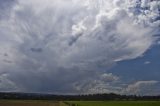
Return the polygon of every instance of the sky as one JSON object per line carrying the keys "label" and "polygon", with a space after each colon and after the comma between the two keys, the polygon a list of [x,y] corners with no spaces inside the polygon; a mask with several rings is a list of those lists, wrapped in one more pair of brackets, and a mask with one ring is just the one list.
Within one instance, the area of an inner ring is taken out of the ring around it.
{"label": "sky", "polygon": [[160,14],[160,0],[0,0],[0,92],[18,92],[41,93],[66,94],[84,94],[105,93],[109,93],[145,95],[160,95]]}

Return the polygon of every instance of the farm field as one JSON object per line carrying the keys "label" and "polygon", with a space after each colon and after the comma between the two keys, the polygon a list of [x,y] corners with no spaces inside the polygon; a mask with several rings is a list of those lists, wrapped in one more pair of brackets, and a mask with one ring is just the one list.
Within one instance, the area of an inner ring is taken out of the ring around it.
{"label": "farm field", "polygon": [[160,101],[76,101],[72,102],[69,102],[67,103],[74,104],[73,106],[160,106]]}
{"label": "farm field", "polygon": [[63,102],[53,101],[39,100],[0,100],[0,106],[66,106]]}
{"label": "farm field", "polygon": [[69,101],[65,102],[59,101],[55,101],[39,100],[0,100],[0,106],[160,106],[160,101]]}

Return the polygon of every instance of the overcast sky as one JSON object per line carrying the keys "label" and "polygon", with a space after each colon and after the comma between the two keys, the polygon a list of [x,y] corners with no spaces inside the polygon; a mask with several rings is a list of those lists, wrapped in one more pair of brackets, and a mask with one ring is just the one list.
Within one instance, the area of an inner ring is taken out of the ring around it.
{"label": "overcast sky", "polygon": [[146,95],[156,95],[160,94],[160,38],[160,0],[0,0],[0,91],[11,92],[36,92],[43,93],[66,94],[106,93],[112,93]]}

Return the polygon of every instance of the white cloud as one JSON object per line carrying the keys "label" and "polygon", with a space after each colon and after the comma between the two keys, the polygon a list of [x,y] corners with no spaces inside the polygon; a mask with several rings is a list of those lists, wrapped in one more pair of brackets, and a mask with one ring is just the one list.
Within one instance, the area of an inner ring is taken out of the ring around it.
{"label": "white cloud", "polygon": [[143,63],[146,64],[146,65],[152,63],[150,61],[147,61]]}
{"label": "white cloud", "polygon": [[154,85],[158,83],[158,81],[150,80],[152,81],[138,81],[132,84],[128,85],[128,86],[123,92],[130,94],[142,94],[142,92],[145,94],[150,94],[150,92],[145,92]]}
{"label": "white cloud", "polygon": [[[159,22],[158,20],[150,21],[159,15],[157,12],[157,6],[152,2],[140,4],[143,6],[151,5],[149,9],[146,10],[136,7],[137,3],[133,0],[133,2],[126,2],[129,0],[123,0],[123,3],[118,0],[103,0],[100,2],[96,0],[45,0],[18,0],[12,7],[10,11],[7,15],[7,19],[5,18],[0,19],[0,61],[1,65],[0,69],[8,73],[8,79],[13,81],[18,86],[26,89],[26,91],[55,92],[75,92],[73,85],[77,82],[82,83],[79,85],[84,85],[86,89],[85,91],[89,90],[92,86],[88,86],[84,81],[92,82],[94,79],[99,82],[115,80],[118,78],[110,74],[105,74],[105,69],[110,67],[118,61],[120,61],[137,58],[142,55],[151,47],[155,40],[154,35],[155,31],[154,30],[158,28]],[[96,77],[98,76],[107,77],[100,79]],[[46,86],[42,86],[42,81]],[[95,86],[99,87],[100,83]],[[88,78],[91,74],[92,78]],[[25,78],[27,80],[21,80]]]}
{"label": "white cloud", "polygon": [[119,77],[115,76],[111,73],[105,73],[104,75],[103,73],[101,77],[103,81],[108,81],[106,82],[111,81],[115,81],[119,79]]}
{"label": "white cloud", "polygon": [[142,2],[141,6],[144,8],[149,6],[150,2],[150,0],[142,0]]}
{"label": "white cloud", "polygon": [[91,93],[89,94],[96,93],[105,93],[116,92],[120,90],[120,87],[114,86],[115,83],[119,82],[119,80],[120,80],[118,76],[114,75],[111,73],[105,73],[101,75],[96,75],[96,77],[94,78],[91,77],[86,80],[85,78],[82,82],[82,80],[73,84],[76,90],[79,91],[81,92],[79,93]]}

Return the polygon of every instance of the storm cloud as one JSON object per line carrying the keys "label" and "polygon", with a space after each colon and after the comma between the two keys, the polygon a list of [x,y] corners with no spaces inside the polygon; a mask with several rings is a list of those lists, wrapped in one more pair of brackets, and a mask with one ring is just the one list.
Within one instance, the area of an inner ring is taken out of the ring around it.
{"label": "storm cloud", "polygon": [[12,3],[8,0],[1,3],[8,3],[10,4],[0,9],[0,34],[0,80],[3,79],[0,83],[0,90],[5,91],[11,90],[12,91],[37,92],[68,93],[89,93],[102,91],[106,92],[110,92],[110,88],[119,81],[119,76],[106,72],[110,67],[114,66],[117,62],[127,60],[134,59],[142,56],[155,42],[158,39],[156,35],[159,31],[160,22],[159,17],[159,11],[160,1],[152,0],[98,0],[31,0],[17,0]]}

